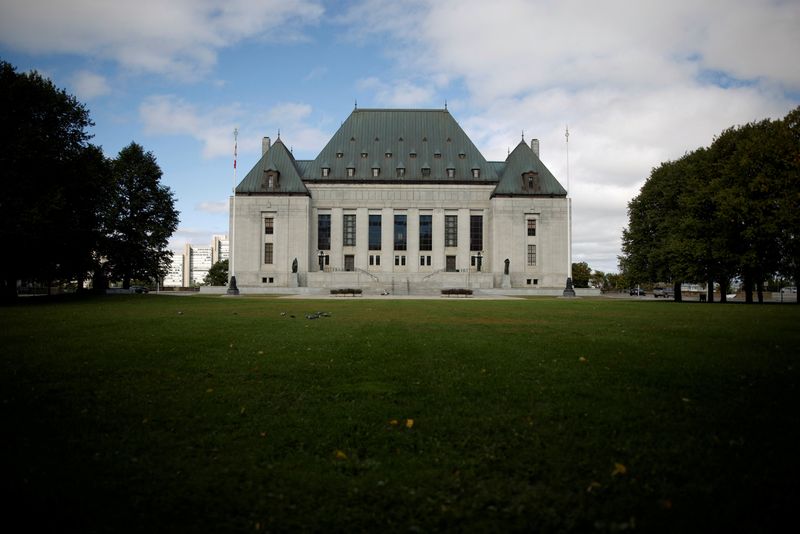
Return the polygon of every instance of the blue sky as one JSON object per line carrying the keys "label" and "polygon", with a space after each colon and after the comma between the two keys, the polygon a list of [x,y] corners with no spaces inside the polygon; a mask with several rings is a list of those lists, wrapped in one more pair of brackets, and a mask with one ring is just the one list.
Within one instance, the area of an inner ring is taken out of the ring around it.
{"label": "blue sky", "polygon": [[34,0],[0,0],[0,57],[23,71],[36,69],[86,104],[95,123],[93,140],[111,157],[133,140],[154,153],[177,200],[182,222],[170,245],[180,251],[184,243],[209,244],[211,235],[227,233],[227,198],[232,187],[233,129],[239,128],[239,179],[258,160],[262,136],[281,137],[299,159],[313,158],[352,110],[357,99],[359,107],[447,107],[488,159],[503,160],[525,131],[525,139],[540,138],[542,159],[565,186],[567,181],[567,153],[563,130],[569,125],[569,182],[574,211],[573,257],[599,270],[616,271],[627,206],[655,166],[711,142],[725,127],[769,117],[780,118],[800,103],[800,2],[791,0],[629,1],[527,0],[351,0],[346,2],[267,0],[73,0],[65,2]]}

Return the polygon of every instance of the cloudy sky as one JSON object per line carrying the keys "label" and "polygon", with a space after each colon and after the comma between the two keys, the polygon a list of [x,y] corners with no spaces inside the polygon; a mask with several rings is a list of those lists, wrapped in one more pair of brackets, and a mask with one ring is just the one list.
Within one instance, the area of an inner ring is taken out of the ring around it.
{"label": "cloudy sky", "polygon": [[[800,103],[800,3],[796,0],[652,0],[629,1],[533,0],[354,0],[343,2],[313,0],[74,0],[0,0],[0,57],[23,71],[36,69],[86,104],[95,123],[94,140],[111,157],[133,140],[154,153],[177,200],[182,220],[171,246],[181,250],[184,243],[208,244],[213,233],[227,233],[226,199],[232,188],[233,129],[239,127],[239,178],[258,160],[262,136],[281,137],[299,159],[313,159],[357,103],[359,107],[447,107],[489,160],[503,160],[521,136],[540,138],[542,159],[566,187],[569,168],[569,187],[574,209],[574,259],[603,271],[617,271],[621,232],[627,221],[626,207],[654,166],[711,142],[726,127],[769,117],[779,119]],[[568,124],[570,134],[568,152],[564,132]]]}

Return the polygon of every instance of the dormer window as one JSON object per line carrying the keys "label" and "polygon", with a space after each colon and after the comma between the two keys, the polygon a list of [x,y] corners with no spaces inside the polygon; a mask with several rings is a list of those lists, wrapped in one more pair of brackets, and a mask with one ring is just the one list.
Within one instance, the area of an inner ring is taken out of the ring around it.
{"label": "dormer window", "polygon": [[540,189],[540,185],[539,176],[537,172],[530,171],[522,174],[522,185],[523,189],[529,191],[534,192],[538,192]]}
{"label": "dormer window", "polygon": [[385,153],[385,157],[386,159],[390,159],[392,156],[392,152],[388,151],[386,152]]}
{"label": "dormer window", "polygon": [[466,156],[464,152],[459,152],[458,157],[463,160]]}
{"label": "dormer window", "polygon": [[404,177],[405,175],[405,168],[403,167],[399,167],[396,169],[397,173],[397,177],[400,178]]}
{"label": "dormer window", "polygon": [[366,152],[361,152],[361,154],[360,154],[362,159],[366,159],[368,157],[368,153]]}
{"label": "dormer window", "polygon": [[477,179],[480,178],[480,169],[478,168],[473,168],[472,170],[472,174],[473,178]]}
{"label": "dormer window", "polygon": [[322,167],[321,172],[322,170],[322,177],[328,177],[330,173],[330,168],[328,167]]}
{"label": "dormer window", "polygon": [[339,159],[343,158],[343,152],[339,151],[337,152],[336,153],[336,158]]}
{"label": "dormer window", "polygon": [[372,170],[372,176],[374,177],[378,177],[380,174],[380,168],[376,167],[373,167]]}
{"label": "dormer window", "polygon": [[263,184],[263,188],[268,191],[270,191],[278,189],[279,183],[279,173],[274,170],[268,170],[264,171]]}
{"label": "dormer window", "polygon": [[441,152],[437,151],[434,154],[434,158],[437,159],[441,159],[442,155]]}
{"label": "dormer window", "polygon": [[409,154],[409,156],[411,159],[415,159],[417,157],[417,153],[416,152],[412,150]]}
{"label": "dormer window", "polygon": [[355,175],[355,166],[353,165],[351,165],[347,167],[347,176],[350,177],[354,177]]}
{"label": "dormer window", "polygon": [[454,178],[455,176],[455,168],[453,167],[448,167],[446,170],[447,177],[450,178]]}
{"label": "dormer window", "polygon": [[430,167],[426,166],[423,166],[421,169],[422,176],[430,176],[431,172],[431,171]]}

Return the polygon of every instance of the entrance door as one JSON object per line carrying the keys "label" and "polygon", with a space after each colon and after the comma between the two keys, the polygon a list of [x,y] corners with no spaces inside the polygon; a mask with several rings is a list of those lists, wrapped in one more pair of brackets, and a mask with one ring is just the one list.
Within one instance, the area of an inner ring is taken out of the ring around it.
{"label": "entrance door", "polygon": [[447,257],[446,255],[446,271],[449,272],[456,272],[456,256],[452,255],[448,255]]}
{"label": "entrance door", "polygon": [[354,265],[354,255],[345,255],[344,258],[344,270],[347,271],[353,271],[355,270]]}

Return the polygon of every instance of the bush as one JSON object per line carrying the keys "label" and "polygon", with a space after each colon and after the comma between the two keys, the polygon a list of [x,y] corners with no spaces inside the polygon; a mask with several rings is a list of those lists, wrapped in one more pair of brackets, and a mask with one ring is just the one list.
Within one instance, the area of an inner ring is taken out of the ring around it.
{"label": "bush", "polygon": [[354,296],[362,294],[362,289],[344,288],[338,289],[331,289],[330,291],[331,295],[341,295],[350,294]]}
{"label": "bush", "polygon": [[441,294],[445,296],[470,296],[474,293],[471,289],[459,288],[451,288],[447,289],[442,289]]}

